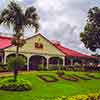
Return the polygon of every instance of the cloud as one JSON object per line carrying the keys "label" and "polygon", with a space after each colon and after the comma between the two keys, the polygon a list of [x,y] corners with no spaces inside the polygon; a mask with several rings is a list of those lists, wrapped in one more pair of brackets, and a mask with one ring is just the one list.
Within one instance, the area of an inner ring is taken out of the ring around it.
{"label": "cloud", "polygon": [[31,5],[34,4],[32,3],[36,1],[34,0],[15,0],[20,3],[21,3],[25,6]]}
{"label": "cloud", "polygon": [[72,49],[77,50],[81,52],[87,53],[91,53],[90,51],[85,48],[83,44],[80,40],[80,32],[83,31],[84,26],[86,21],[88,11],[90,7],[96,6],[98,1],[86,0],[76,0],[78,1],[72,0],[62,0],[58,2],[58,0],[43,0],[43,2],[39,0],[37,0],[35,3],[36,6],[39,12],[41,20],[41,33],[42,31],[44,35],[46,35],[49,39],[53,39],[60,40],[63,45]]}
{"label": "cloud", "polygon": [[[53,40],[57,40],[61,41],[62,44],[67,47],[72,49],[77,50],[81,52],[87,53],[91,53],[90,51],[85,48],[83,44],[80,40],[80,32],[83,31],[84,26],[86,22],[87,15],[89,8],[93,7],[94,6],[100,6],[100,1],[98,0],[59,0],[61,1],[55,0],[16,0],[18,3],[24,6],[35,6],[37,9],[38,13],[40,17],[40,26],[41,24],[40,32],[44,34],[48,39]],[[33,34],[32,30],[26,29],[26,33],[33,35]],[[7,1],[5,0],[0,0],[3,1]],[[0,4],[1,7],[3,5],[1,4]]]}

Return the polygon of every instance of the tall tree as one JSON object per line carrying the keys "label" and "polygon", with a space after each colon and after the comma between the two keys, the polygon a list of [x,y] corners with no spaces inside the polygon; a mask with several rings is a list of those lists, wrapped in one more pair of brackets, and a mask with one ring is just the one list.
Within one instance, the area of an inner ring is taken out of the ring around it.
{"label": "tall tree", "polygon": [[85,47],[90,49],[92,51],[96,51],[96,49],[100,48],[100,8],[96,7],[92,7],[94,8],[89,9],[88,14],[87,22],[84,28],[84,31],[80,33],[80,37],[82,42],[84,43]]}
{"label": "tall tree", "polygon": [[[8,8],[6,8],[1,12],[0,17],[0,24],[6,25],[10,28],[11,27],[13,27],[14,35],[14,37],[12,41],[12,45],[15,45],[16,47],[16,59],[18,58],[19,52],[19,48],[23,46],[25,44],[25,40],[20,38],[23,36],[24,28],[28,26],[31,26],[32,28],[32,25],[35,30],[35,32],[37,32],[39,28],[39,17],[37,13],[35,6],[34,8],[33,6],[25,9],[22,9],[18,4],[14,2],[10,2],[10,4],[6,7]],[[14,68],[14,79],[16,82],[17,72],[17,60],[15,65],[16,65]]]}

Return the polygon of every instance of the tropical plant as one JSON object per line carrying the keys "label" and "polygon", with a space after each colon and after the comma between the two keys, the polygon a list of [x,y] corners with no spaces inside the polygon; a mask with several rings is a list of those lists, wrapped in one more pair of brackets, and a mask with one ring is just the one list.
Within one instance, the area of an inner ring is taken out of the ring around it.
{"label": "tropical plant", "polygon": [[[25,40],[23,38],[22,40],[23,34],[25,27],[30,26],[34,28],[35,30],[35,32],[37,32],[39,28],[39,18],[35,7],[33,7],[33,6],[23,10],[18,4],[14,2],[10,2],[10,4],[6,7],[8,8],[6,8],[1,12],[0,17],[0,24],[6,25],[10,28],[11,27],[13,27],[14,34],[15,33],[13,38],[12,41],[12,45],[16,46],[16,57],[18,57],[19,52],[19,48],[23,46],[25,44]],[[17,69],[17,62],[15,62],[14,75],[14,81],[16,81],[16,79],[17,73],[16,75]]]}

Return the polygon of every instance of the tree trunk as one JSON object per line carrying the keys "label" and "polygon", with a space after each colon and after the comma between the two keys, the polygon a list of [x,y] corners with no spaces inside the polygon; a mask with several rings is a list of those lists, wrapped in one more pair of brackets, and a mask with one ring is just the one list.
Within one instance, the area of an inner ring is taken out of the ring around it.
{"label": "tree trunk", "polygon": [[[16,61],[15,60],[14,71],[14,82],[16,82],[18,73],[18,67],[17,69],[18,65]],[[17,44],[16,49],[16,60],[19,55],[19,46]]]}

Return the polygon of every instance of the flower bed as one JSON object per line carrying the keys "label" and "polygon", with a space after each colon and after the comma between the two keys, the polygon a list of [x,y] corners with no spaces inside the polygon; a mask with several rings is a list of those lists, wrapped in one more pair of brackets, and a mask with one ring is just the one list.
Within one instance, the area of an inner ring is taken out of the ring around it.
{"label": "flower bed", "polygon": [[95,79],[100,79],[100,77],[96,77],[95,75],[91,74],[86,74],[87,76],[92,78]]}
{"label": "flower bed", "polygon": [[79,79],[75,77],[74,77],[71,75],[59,75],[59,77],[65,80],[74,81],[79,81]]}
{"label": "flower bed", "polygon": [[38,75],[39,78],[46,82],[50,82],[48,83],[53,82],[57,82],[58,80],[55,76],[51,75]]}
{"label": "flower bed", "polygon": [[20,79],[18,79],[15,83],[11,77],[7,78],[9,77],[6,78],[2,78],[4,79],[0,80],[0,90],[14,91],[22,91],[31,90],[32,88],[32,86],[30,82],[26,80]]}
{"label": "flower bed", "polygon": [[71,96],[69,97],[65,96],[59,97],[53,100],[100,100],[100,93],[90,93],[92,94],[83,95]]}
{"label": "flower bed", "polygon": [[85,80],[90,80],[92,79],[87,77],[81,76],[79,76],[75,74],[72,75],[80,79]]}
{"label": "flower bed", "polygon": [[90,93],[86,95],[82,95],[70,96],[66,96],[52,97],[45,97],[47,96],[41,97],[37,97],[39,98],[35,97],[34,100],[100,100],[100,92],[98,93]]}

